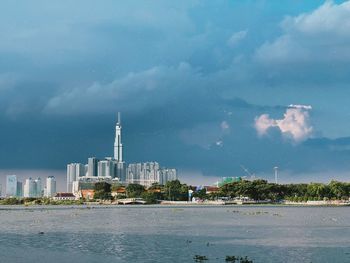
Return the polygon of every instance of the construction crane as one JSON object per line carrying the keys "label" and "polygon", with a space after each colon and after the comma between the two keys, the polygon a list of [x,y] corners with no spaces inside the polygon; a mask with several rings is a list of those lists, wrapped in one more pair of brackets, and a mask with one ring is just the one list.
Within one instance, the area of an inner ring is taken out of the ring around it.
{"label": "construction crane", "polygon": [[[250,180],[255,180],[256,178],[255,174],[254,173],[252,174],[245,166],[241,165],[240,166],[245,173],[250,177]],[[245,178],[248,176],[245,176],[241,178]]]}

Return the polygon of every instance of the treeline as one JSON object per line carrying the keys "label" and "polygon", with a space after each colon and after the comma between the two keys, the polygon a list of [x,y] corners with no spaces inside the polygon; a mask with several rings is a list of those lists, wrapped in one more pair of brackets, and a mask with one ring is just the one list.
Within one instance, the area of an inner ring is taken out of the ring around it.
{"label": "treeline", "polygon": [[[138,184],[129,184],[125,187],[121,185],[116,184],[112,185],[105,182],[99,182],[94,185],[94,199],[98,200],[111,200],[115,198],[140,198],[144,199],[148,203],[157,203],[158,200],[188,201],[188,195],[189,185],[183,184],[178,180],[177,180],[167,182],[165,185],[154,184],[147,189],[143,186]],[[112,197],[112,193],[125,188],[125,193],[118,194],[116,197]]]}
{"label": "treeline", "polygon": [[336,181],[332,181],[328,184],[319,183],[285,184],[279,184],[269,183],[265,180],[259,180],[251,181],[243,180],[243,181],[227,184],[221,187],[219,191],[208,196],[209,199],[220,197],[248,197],[255,200],[265,200],[269,199],[273,201],[284,200],[296,201],[297,202],[312,200],[332,200],[349,199],[350,195],[350,183]]}
{"label": "treeline", "polygon": [[83,204],[82,200],[53,200],[49,198],[45,197],[32,198],[32,197],[29,198],[25,197],[27,198],[9,197],[11,198],[7,198],[0,200],[0,205],[64,205]]}

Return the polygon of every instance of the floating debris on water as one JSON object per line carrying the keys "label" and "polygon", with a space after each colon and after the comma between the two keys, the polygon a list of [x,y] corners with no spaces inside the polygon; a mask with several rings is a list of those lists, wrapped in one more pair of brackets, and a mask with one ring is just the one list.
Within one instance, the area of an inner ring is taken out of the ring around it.
{"label": "floating debris on water", "polygon": [[196,255],[192,258],[196,261],[194,262],[200,262],[208,260],[209,259],[205,256],[200,255]]}
{"label": "floating debris on water", "polygon": [[231,256],[226,256],[225,261],[227,262],[242,263],[252,263],[254,262],[247,257],[248,256],[243,257]]}

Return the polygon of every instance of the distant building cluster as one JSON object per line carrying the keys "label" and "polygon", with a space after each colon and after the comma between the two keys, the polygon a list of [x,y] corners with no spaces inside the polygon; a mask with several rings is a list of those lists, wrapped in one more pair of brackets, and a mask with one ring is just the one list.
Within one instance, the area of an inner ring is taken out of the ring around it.
{"label": "distant building cluster", "polygon": [[118,112],[118,120],[116,124],[114,147],[114,157],[107,157],[103,159],[98,159],[95,157],[88,158],[87,164],[73,163],[67,165],[67,193],[76,193],[82,187],[78,186],[87,182],[93,182],[104,181],[113,183],[116,182],[123,184],[139,184],[148,187],[155,183],[164,184],[169,181],[177,179],[177,173],[176,169],[171,169],[160,167],[159,162],[132,163],[127,166],[123,160],[123,146],[121,138],[122,132],[121,134],[122,129],[120,115]]}
{"label": "distant building cluster", "polygon": [[[112,184],[116,183],[125,185],[132,184],[139,184],[148,187],[155,183],[163,185],[170,181],[177,179],[177,173],[176,169],[162,168],[158,162],[131,163],[127,165],[123,160],[123,146],[121,137],[122,133],[120,115],[118,112],[118,120],[115,129],[114,156],[101,159],[94,157],[88,158],[87,164],[77,163],[71,163],[67,165],[67,178],[66,193],[57,193],[56,188],[56,182],[55,177],[51,176],[47,177],[45,182],[42,182],[40,178],[28,178],[24,180],[24,184],[18,180],[17,175],[8,175],[6,178],[6,197],[24,197],[26,198],[51,197],[55,200],[65,200],[72,198],[71,193],[77,197],[82,195],[81,191],[84,190],[87,195],[91,195],[90,191],[95,182],[108,182]],[[90,189],[84,189],[88,184]],[[1,184],[0,187],[0,196],[2,196],[1,191]]]}
{"label": "distant building cluster", "polygon": [[129,164],[127,169],[127,173],[126,182],[129,183],[140,184],[148,187],[155,183],[160,183],[158,184],[164,185],[167,181],[176,180],[177,176],[176,169],[161,168],[158,162],[147,162],[145,163],[141,163]]}
{"label": "distant building cluster", "polygon": [[16,175],[6,175],[6,197],[12,197],[23,198],[21,197],[29,198],[34,197],[32,198],[44,197],[42,196],[49,197],[53,197],[56,193],[56,182],[55,177],[51,176],[47,177],[44,187],[40,178],[35,179],[29,178],[25,179],[25,184],[19,181]]}

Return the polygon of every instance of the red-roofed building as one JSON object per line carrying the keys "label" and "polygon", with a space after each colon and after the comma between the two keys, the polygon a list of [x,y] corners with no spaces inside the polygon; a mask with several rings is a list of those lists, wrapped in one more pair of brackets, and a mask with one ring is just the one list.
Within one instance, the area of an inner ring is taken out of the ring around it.
{"label": "red-roofed building", "polygon": [[56,195],[52,198],[55,200],[76,200],[76,198],[73,193],[66,193],[62,192],[64,193],[56,193]]}

